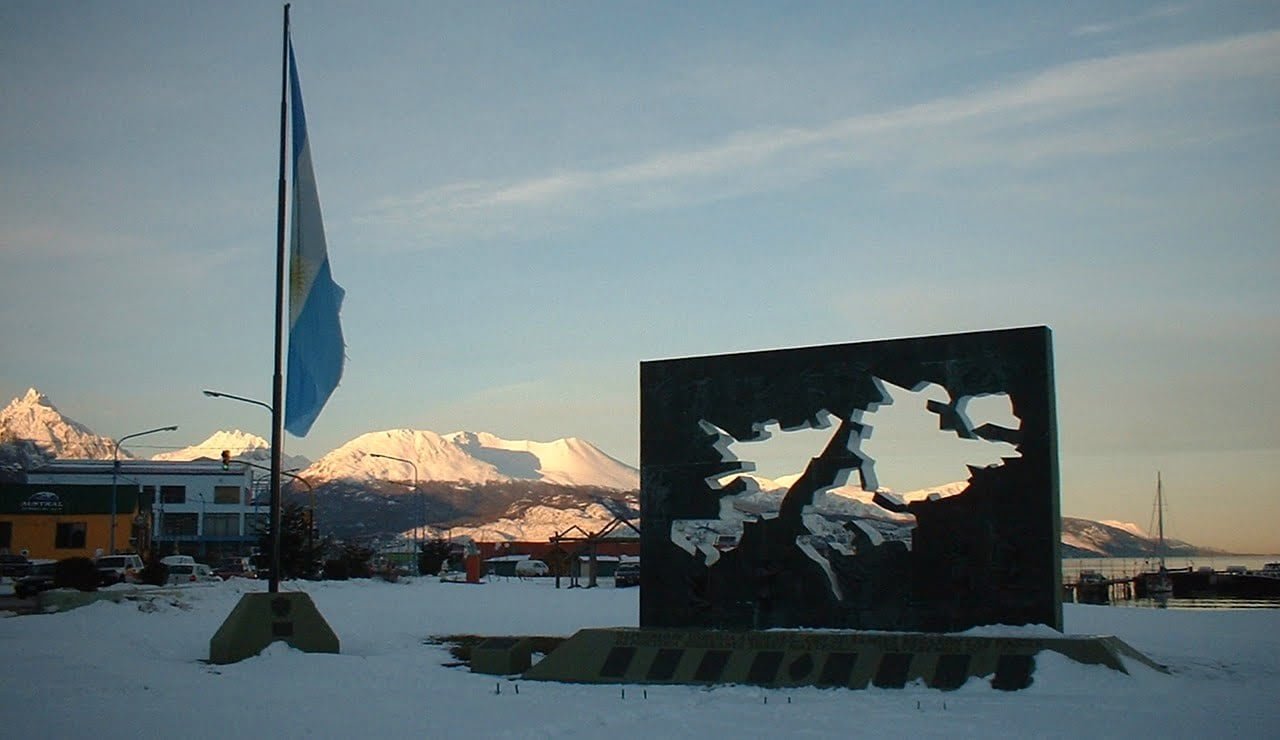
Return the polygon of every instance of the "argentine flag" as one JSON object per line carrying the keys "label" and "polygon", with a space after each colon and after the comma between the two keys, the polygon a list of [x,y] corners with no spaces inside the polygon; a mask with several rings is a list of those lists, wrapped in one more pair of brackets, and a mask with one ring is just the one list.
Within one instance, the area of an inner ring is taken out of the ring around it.
{"label": "argentine flag", "polygon": [[292,120],[293,184],[289,284],[289,336],[284,428],[294,436],[305,437],[341,378],[344,364],[344,343],[339,317],[344,290],[332,280],[310,152],[296,62],[290,40],[289,62]]}

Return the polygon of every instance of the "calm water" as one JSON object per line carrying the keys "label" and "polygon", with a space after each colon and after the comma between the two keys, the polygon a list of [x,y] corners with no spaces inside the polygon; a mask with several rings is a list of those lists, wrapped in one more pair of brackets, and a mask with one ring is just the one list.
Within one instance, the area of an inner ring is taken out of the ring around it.
{"label": "calm water", "polygon": [[[1158,560],[1146,558],[1087,558],[1083,559],[1064,559],[1062,563],[1064,583],[1073,583],[1078,580],[1080,572],[1084,570],[1096,571],[1109,579],[1129,578],[1139,573],[1154,571],[1158,566]],[[1158,600],[1150,599],[1126,600],[1118,599],[1112,601],[1112,605],[1117,606],[1188,609],[1259,608],[1280,609],[1280,598],[1270,599],[1177,599]],[[1280,562],[1280,555],[1260,555],[1256,556],[1225,556],[1186,558],[1166,558],[1166,566],[1171,569],[1210,567],[1216,570],[1224,570],[1233,566],[1242,566],[1249,570],[1260,570],[1265,563]]]}

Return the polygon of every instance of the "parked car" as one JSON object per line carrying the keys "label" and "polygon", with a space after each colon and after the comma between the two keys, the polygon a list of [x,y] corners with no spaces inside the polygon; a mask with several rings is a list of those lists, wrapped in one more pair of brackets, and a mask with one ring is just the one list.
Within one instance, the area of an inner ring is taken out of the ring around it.
{"label": "parked car", "polygon": [[213,569],[213,573],[224,580],[234,577],[253,579],[257,577],[255,570],[250,562],[248,558],[231,558],[223,561]]}
{"label": "parked car", "polygon": [[9,554],[0,554],[0,577],[19,578],[28,574],[30,566],[30,561],[24,556],[20,554]]}
{"label": "parked car", "polygon": [[520,577],[545,576],[549,574],[549,567],[544,561],[540,560],[531,559],[521,561],[516,564],[515,570],[515,574]]}
{"label": "parked car", "polygon": [[620,563],[614,573],[614,579],[615,587],[639,586],[640,582],[640,564],[635,562]]}
{"label": "parked car", "polygon": [[187,555],[172,555],[161,558],[161,563],[167,566],[182,565],[192,565],[196,563],[194,557]]}
{"label": "parked car", "polygon": [[188,585],[194,583],[204,583],[221,582],[222,578],[214,574],[208,565],[200,563],[178,564],[169,566],[168,575],[168,585]]}
{"label": "parked car", "polygon": [[135,582],[144,565],[139,555],[132,554],[124,555],[110,555],[97,558],[95,564],[99,572],[102,585],[110,585],[122,582]]}
{"label": "parked car", "polygon": [[41,560],[30,561],[29,566],[29,574],[15,581],[14,588],[14,594],[20,598],[32,598],[41,592],[53,589],[55,585],[55,570],[57,562],[53,560]]}

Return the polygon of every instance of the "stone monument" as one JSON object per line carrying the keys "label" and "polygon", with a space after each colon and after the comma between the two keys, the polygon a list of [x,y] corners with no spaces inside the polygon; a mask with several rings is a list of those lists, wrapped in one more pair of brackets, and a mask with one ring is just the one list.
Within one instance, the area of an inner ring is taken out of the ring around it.
{"label": "stone monument", "polygon": [[[1058,473],[1051,334],[1047,326],[644,362],[641,366],[641,496],[642,524],[641,627],[723,629],[824,628],[951,632],[982,624],[1042,624],[1062,630]],[[934,384],[947,396],[928,405],[940,431],[964,439],[1003,443],[1014,452],[991,466],[971,468],[963,490],[907,502],[876,488],[875,461],[861,448],[870,431],[867,416],[890,400],[886,383],[907,390]],[[773,505],[739,475],[751,467],[725,453],[727,443],[760,440],[773,422],[781,429],[832,428],[828,442]],[[1004,426],[977,424],[965,413],[971,399],[1006,395],[1016,420]],[[821,506],[826,490],[858,482],[868,498],[858,512],[833,516]]]}

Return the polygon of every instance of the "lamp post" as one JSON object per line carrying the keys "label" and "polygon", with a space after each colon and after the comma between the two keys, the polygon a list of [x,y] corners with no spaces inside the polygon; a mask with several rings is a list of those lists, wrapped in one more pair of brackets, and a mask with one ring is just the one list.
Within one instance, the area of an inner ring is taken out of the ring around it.
{"label": "lamp post", "polygon": [[418,570],[416,562],[421,552],[421,527],[426,525],[426,514],[425,499],[418,490],[418,469],[416,463],[411,460],[394,456],[376,453],[369,453],[370,457],[394,460],[405,463],[411,466],[413,470],[413,491],[419,498],[422,516],[422,523],[420,527],[415,528],[415,542],[416,548],[414,556],[414,560],[415,570]]}
{"label": "lamp post", "polygon": [[[280,548],[273,543],[279,542],[278,532],[275,531],[279,526],[276,504],[279,489],[278,478],[273,476],[270,481],[272,492],[271,517],[273,532],[272,574],[270,581],[270,591],[274,593],[278,590],[278,576],[276,572],[279,568],[277,553]],[[274,422],[274,409],[270,404],[251,398],[234,394],[208,389],[203,389],[201,394],[211,398],[223,398],[259,406],[265,409],[272,417]],[[239,461],[247,465],[273,472],[271,468],[265,468],[243,461]],[[257,498],[255,494],[254,499],[255,515],[257,506]],[[314,520],[314,500],[313,498],[312,515]]]}
{"label": "lamp post", "polygon": [[201,511],[197,529],[197,538],[200,548],[200,553],[203,558],[207,553],[207,542],[205,526],[206,526],[206,501],[203,493],[195,493],[196,497],[200,500],[201,507]]}
{"label": "lamp post", "polygon": [[[314,557],[314,552],[313,535],[315,531],[315,498],[314,489],[311,483],[305,478],[297,474],[292,470],[282,470],[281,474],[289,477],[304,484],[308,491],[310,503],[310,519],[308,535],[308,548]],[[269,472],[271,468],[244,460],[235,460],[236,463]],[[257,504],[257,498],[255,495],[255,511]]]}
{"label": "lamp post", "polygon": [[123,436],[118,440],[113,440],[112,496],[111,496],[109,542],[109,554],[116,554],[115,542],[116,538],[117,502],[117,491],[120,468],[119,451],[121,443],[129,439],[160,432],[175,431],[179,428],[176,425],[156,428]]}
{"label": "lamp post", "polygon": [[271,414],[273,411],[272,407],[267,403],[246,397],[207,389],[202,390],[203,395],[213,398],[226,398],[260,406],[266,409]]}
{"label": "lamp post", "polygon": [[282,474],[287,475],[305,485],[307,489],[309,497],[308,545],[308,550],[311,557],[315,557],[314,542],[314,536],[317,531],[315,520],[316,508],[314,488],[309,481],[296,473],[299,469],[295,468],[290,470],[283,470]]}

